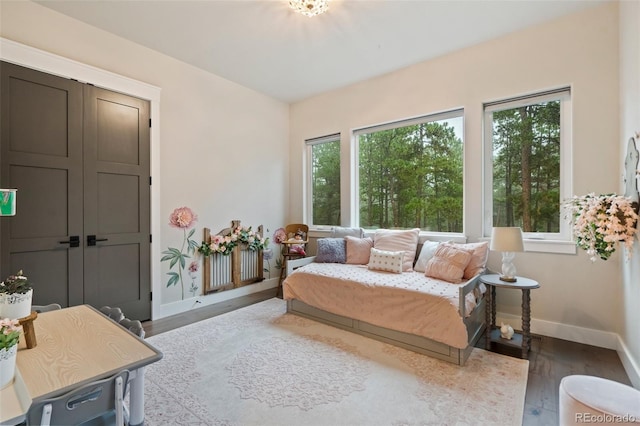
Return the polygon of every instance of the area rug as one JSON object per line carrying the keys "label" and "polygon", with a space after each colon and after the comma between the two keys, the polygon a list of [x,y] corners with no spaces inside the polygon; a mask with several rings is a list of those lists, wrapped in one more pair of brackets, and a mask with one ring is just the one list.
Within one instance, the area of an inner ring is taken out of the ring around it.
{"label": "area rug", "polygon": [[387,425],[391,426],[432,425],[521,425],[529,362],[475,348],[464,366],[458,366],[287,313],[285,301],[274,298],[248,307],[151,337],[146,340],[164,353],[164,359],[147,367],[145,381],[145,425],[163,425],[358,426]]}

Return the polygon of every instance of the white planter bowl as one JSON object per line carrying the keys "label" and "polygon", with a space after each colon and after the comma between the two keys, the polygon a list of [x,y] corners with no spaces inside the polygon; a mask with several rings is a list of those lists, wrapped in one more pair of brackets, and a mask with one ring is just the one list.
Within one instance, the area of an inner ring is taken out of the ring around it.
{"label": "white planter bowl", "polygon": [[21,294],[13,293],[15,294],[0,293],[0,317],[14,319],[20,319],[29,316],[31,312],[33,289],[30,289],[27,293]]}
{"label": "white planter bowl", "polygon": [[0,389],[12,383],[13,379],[15,375],[15,371],[17,351],[18,346],[17,344],[7,349],[0,349]]}

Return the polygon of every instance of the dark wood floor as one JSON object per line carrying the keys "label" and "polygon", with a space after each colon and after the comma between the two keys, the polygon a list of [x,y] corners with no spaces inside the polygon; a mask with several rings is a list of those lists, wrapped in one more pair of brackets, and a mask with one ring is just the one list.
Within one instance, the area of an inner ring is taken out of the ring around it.
{"label": "dark wood floor", "polygon": [[[616,351],[543,336],[534,336],[531,349],[529,371],[523,419],[523,426],[549,426],[558,424],[558,392],[560,380],[565,376],[575,374],[583,374],[603,377],[626,384],[631,384]],[[148,321],[143,324],[147,337],[244,307],[276,296],[276,290],[273,289],[200,308],[188,312],[154,321]],[[478,347],[482,347],[484,339],[480,339]]]}

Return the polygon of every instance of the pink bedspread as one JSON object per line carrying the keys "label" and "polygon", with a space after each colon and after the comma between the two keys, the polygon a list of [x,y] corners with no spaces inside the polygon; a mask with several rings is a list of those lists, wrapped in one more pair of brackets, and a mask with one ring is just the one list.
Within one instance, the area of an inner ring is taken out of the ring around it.
{"label": "pink bedspread", "polygon": [[[397,274],[369,270],[366,265],[352,265],[332,263],[312,263],[295,270],[283,283],[284,300],[296,299],[314,307],[333,313],[391,329],[421,336],[461,349],[468,347],[467,330],[458,309],[459,288],[465,284],[454,284],[426,277],[422,272],[408,272]],[[466,299],[466,312],[471,312],[477,303],[472,293]]]}

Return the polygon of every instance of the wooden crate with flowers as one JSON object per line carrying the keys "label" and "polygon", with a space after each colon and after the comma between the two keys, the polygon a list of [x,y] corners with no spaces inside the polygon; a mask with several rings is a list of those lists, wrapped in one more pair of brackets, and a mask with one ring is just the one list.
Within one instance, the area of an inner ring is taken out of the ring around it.
{"label": "wooden crate with flowers", "polygon": [[202,244],[197,250],[204,256],[203,265],[203,290],[204,294],[235,288],[262,281],[263,277],[263,264],[262,251],[267,244],[267,240],[263,236],[263,228],[261,224],[255,232],[251,226],[247,227],[242,226],[239,220],[233,220],[230,228],[226,228],[211,236],[210,228],[204,228],[204,236]]}

